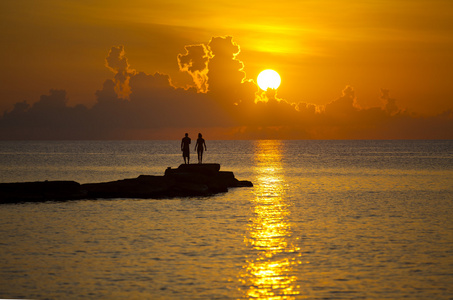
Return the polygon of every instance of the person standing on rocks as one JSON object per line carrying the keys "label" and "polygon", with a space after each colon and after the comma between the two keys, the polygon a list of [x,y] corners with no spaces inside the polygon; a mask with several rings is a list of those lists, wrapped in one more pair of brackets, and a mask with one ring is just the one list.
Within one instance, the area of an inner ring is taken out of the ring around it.
{"label": "person standing on rocks", "polygon": [[[189,145],[191,144],[191,140],[188,136],[188,133],[185,133],[185,137],[183,139],[182,137],[181,146],[181,150],[183,153],[184,163],[186,164],[190,164],[190,150]],[[186,159],[187,157],[187,161],[186,163]]]}
{"label": "person standing on rocks", "polygon": [[[205,141],[202,137],[202,135],[200,132],[198,135],[197,143],[196,141],[195,151],[197,151],[198,155],[198,163],[201,164],[202,164],[203,151],[206,150],[207,152],[207,149]],[[204,145],[204,150],[203,148]]]}

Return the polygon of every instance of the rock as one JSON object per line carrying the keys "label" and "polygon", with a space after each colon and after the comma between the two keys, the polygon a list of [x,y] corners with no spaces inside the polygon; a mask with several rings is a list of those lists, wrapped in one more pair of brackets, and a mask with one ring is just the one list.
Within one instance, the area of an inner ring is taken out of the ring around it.
{"label": "rock", "polygon": [[208,163],[210,164],[181,164],[176,170],[185,172],[183,171],[194,173],[194,172],[201,173],[208,175],[217,174],[220,170],[220,164],[212,163]]}
{"label": "rock", "polygon": [[220,171],[220,164],[182,164],[177,169],[167,168],[164,176],[141,175],[136,178],[126,179],[108,182],[80,184],[73,181],[55,181],[12,183],[0,183],[0,203],[12,203],[30,201],[66,200],[109,198],[145,198],[152,199],[193,196],[207,196],[222,192],[227,192],[229,187],[250,187],[254,185],[249,181],[238,181],[234,176],[233,172]]}
{"label": "rock", "polygon": [[207,196],[213,194],[212,190],[205,184],[200,183],[186,182],[181,182],[174,186],[173,190],[172,190],[175,195],[182,196]]}
{"label": "rock", "polygon": [[244,180],[239,181],[237,182],[237,186],[235,187],[253,187],[253,183],[250,181]]}
{"label": "rock", "polygon": [[126,179],[110,182],[96,183],[82,184],[81,187],[86,193],[89,198],[156,198],[165,196],[172,184],[162,176],[141,175],[137,178],[131,179]]}
{"label": "rock", "polygon": [[[220,164],[182,164],[176,169],[167,168],[165,172],[165,177],[174,181],[178,186],[182,183],[203,184],[208,187],[208,193],[214,194],[212,193],[227,192],[229,187],[233,185],[231,185],[232,180],[230,174],[226,175],[227,172],[220,172]],[[233,180],[235,175],[232,175]]]}
{"label": "rock", "polygon": [[79,183],[72,181],[44,181],[42,182],[34,182],[12,183],[0,183],[0,203],[12,203],[28,201],[62,200],[66,200],[81,199],[87,196],[86,192],[81,189]]}

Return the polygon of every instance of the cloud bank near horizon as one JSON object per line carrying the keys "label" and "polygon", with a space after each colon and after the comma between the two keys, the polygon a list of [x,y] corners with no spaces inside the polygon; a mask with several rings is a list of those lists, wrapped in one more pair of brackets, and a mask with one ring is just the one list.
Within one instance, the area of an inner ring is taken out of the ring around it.
{"label": "cloud bank near horizon", "polygon": [[113,78],[106,79],[101,89],[96,91],[96,103],[90,108],[83,105],[69,106],[66,91],[51,89],[48,95],[43,95],[32,106],[25,101],[16,103],[13,109],[4,113],[0,120],[0,139],[178,139],[187,131],[202,132],[210,139],[453,139],[453,111],[449,110],[435,116],[421,116],[399,108],[387,89],[381,89],[382,107],[359,107],[353,86],[346,86],[338,98],[322,106],[291,99],[280,99],[276,90],[261,91],[253,79],[247,78],[243,62],[237,58],[241,50],[230,36],[212,38],[207,44],[189,45],[176,58],[181,72],[187,72],[193,80],[193,85],[184,87],[175,87],[168,75],[159,73],[149,74],[132,69],[126,56],[124,46],[112,46],[105,60],[105,65],[113,74]]}

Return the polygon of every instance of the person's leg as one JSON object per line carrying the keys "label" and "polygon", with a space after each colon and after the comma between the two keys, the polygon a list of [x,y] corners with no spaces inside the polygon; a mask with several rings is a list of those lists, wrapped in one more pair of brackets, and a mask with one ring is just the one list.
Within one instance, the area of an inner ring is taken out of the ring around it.
{"label": "person's leg", "polygon": [[200,150],[198,152],[198,163],[201,164],[202,164],[202,160],[203,152],[204,151]]}

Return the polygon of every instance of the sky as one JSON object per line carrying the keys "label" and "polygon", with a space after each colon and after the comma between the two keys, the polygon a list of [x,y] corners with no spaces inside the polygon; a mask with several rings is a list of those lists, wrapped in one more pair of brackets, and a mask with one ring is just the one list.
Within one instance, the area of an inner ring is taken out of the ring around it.
{"label": "sky", "polygon": [[[284,1],[193,1],[171,0],[164,1],[142,0],[119,1],[83,0],[1,0],[0,5],[1,71],[0,78],[0,139],[179,139],[188,130],[194,135],[201,130],[212,139],[372,139],[453,138],[453,2],[449,0],[407,0],[351,1],[314,0]],[[262,92],[255,83],[258,75],[263,69],[273,69],[281,75],[281,86],[275,91]]]}

